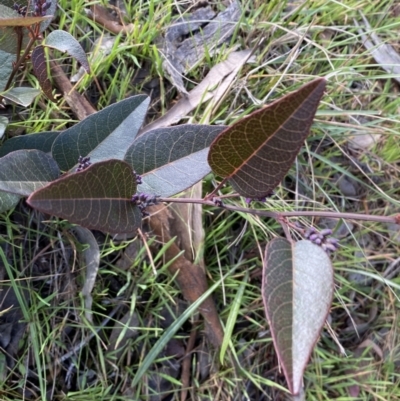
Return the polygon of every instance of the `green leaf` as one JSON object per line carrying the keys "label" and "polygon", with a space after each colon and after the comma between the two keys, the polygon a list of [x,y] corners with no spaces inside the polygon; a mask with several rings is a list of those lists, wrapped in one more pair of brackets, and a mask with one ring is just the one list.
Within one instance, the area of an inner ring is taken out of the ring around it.
{"label": "green leaf", "polygon": [[292,394],[298,394],[301,389],[303,373],[313,348],[318,339],[330,308],[334,289],[333,271],[330,259],[324,250],[319,246],[306,239],[292,244],[287,239],[278,238],[271,241],[266,248],[263,275],[262,292],[265,310],[269,323],[275,348],[284,371],[289,388]]}
{"label": "green leaf", "polygon": [[4,156],[10,152],[22,149],[35,149],[40,150],[46,153],[50,152],[54,141],[61,132],[47,131],[49,132],[44,132],[14,137],[4,142],[0,149],[0,157]]}
{"label": "green leaf", "polygon": [[180,126],[156,129],[138,137],[126,153],[125,160],[133,166],[136,172],[142,176],[142,183],[139,187],[139,192],[151,193],[166,197],[171,196],[184,190],[196,183],[211,171],[207,161],[208,147],[218,134],[226,128],[225,126],[191,125],[180,125]]}
{"label": "green leaf", "polygon": [[36,96],[40,95],[40,90],[34,88],[28,87],[14,87],[3,93],[2,94],[3,97],[13,102],[26,107],[30,105]]}
{"label": "green leaf", "polygon": [[65,31],[61,30],[54,30],[47,36],[42,44],[44,46],[56,49],[63,52],[67,52],[70,56],[76,59],[89,74],[90,68],[85,52],[79,43],[72,35]]}
{"label": "green leaf", "polygon": [[[14,54],[9,53],[1,49],[0,50],[0,94],[2,93],[1,92],[5,87],[8,81],[9,77],[12,72],[13,68],[13,64],[16,60],[16,55]],[[2,36],[2,32],[0,28],[0,45],[2,43],[1,39],[5,37],[6,36]]]}
{"label": "green leaf", "polygon": [[77,164],[79,156],[90,156],[92,162],[100,161],[112,158],[122,160],[129,146],[135,138],[144,120],[149,102],[149,98],[144,95],[138,95],[123,100],[108,107],[96,113],[91,115],[81,122],[61,133],[54,143],[52,149],[52,155],[59,165],[62,170],[69,170]]}
{"label": "green leaf", "polygon": [[0,191],[0,213],[2,213],[16,206],[21,198],[20,196],[11,194],[6,192]]}
{"label": "green leaf", "polygon": [[141,225],[141,212],[131,200],[132,195],[136,193],[136,180],[131,167],[127,163],[117,160],[110,160],[97,163],[80,172],[68,174],[51,183],[47,186],[31,194],[27,201],[29,205],[43,212],[66,219],[73,223],[79,224],[85,227],[111,233],[122,233],[135,231]]}
{"label": "green leaf", "polygon": [[0,190],[8,192],[17,195],[29,196],[34,191],[46,185],[59,177],[60,173],[59,169],[55,161],[48,155],[42,151],[34,150],[18,150],[0,158]]}
{"label": "green leaf", "polygon": [[208,161],[214,173],[228,180],[232,186],[240,195],[248,197],[263,197],[269,195],[284,177],[293,163],[309,132],[317,108],[325,88],[325,79],[319,78],[305,85],[298,90],[247,116],[222,132],[210,146]]}

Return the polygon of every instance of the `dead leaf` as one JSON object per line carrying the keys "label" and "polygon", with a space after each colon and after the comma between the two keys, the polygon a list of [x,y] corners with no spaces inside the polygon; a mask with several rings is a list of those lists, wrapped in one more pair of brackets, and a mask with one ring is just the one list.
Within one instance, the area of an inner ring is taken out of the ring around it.
{"label": "dead leaf", "polygon": [[193,90],[189,92],[188,96],[179,100],[166,114],[145,127],[140,131],[140,135],[154,129],[164,127],[178,123],[184,117],[193,110],[197,108],[199,104],[207,101],[216,95],[225,91],[244,64],[248,61],[253,51],[249,50],[238,51],[230,53],[226,60],[214,66],[209,72],[202,82],[196,86]]}
{"label": "dead leaf", "polygon": [[85,311],[85,317],[89,322],[93,322],[92,313],[92,298],[91,293],[94,287],[100,262],[100,251],[98,243],[92,232],[88,229],[80,226],[76,226],[72,229],[80,243],[89,246],[82,253],[85,260],[85,281],[81,293],[84,299]]}
{"label": "dead leaf", "polygon": [[[165,260],[174,260],[174,263],[170,265],[169,270],[170,274],[176,276],[176,280],[180,288],[185,299],[192,303],[198,299],[208,288],[206,276],[201,267],[192,263],[182,254],[180,249],[176,243],[172,243],[165,253]],[[215,304],[212,297],[208,297],[199,308],[199,311],[202,315],[205,321],[206,330],[209,340],[215,347],[219,347],[222,343],[223,335],[223,331]],[[147,208],[151,215],[150,224],[152,231],[160,242],[164,243],[168,242],[173,238],[170,232],[169,221],[173,217],[170,211],[163,205],[158,205]]]}
{"label": "dead leaf", "polygon": [[361,36],[364,45],[370,52],[376,62],[382,66],[382,68],[390,74],[393,74],[393,79],[400,83],[400,77],[396,77],[395,75],[400,76],[400,55],[396,52],[392,46],[383,43],[378,36],[372,30],[370,25],[368,21],[363,14],[362,16],[366,29],[361,28],[358,22],[354,20],[356,26],[360,27],[358,31]]}

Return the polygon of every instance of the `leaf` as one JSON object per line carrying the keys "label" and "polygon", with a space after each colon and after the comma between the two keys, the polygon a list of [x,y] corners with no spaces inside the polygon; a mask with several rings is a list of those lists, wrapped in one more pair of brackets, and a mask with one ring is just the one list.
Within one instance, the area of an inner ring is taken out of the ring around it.
{"label": "leaf", "polygon": [[331,305],[334,285],[331,261],[326,253],[322,248],[308,240],[303,240],[292,244],[284,238],[278,238],[271,241],[266,247],[262,289],[264,305],[271,331],[275,349],[284,371],[289,388],[292,394],[298,394],[301,389],[303,373],[313,348],[318,339]]}
{"label": "leaf", "polygon": [[[0,49],[0,94],[2,93],[1,92],[5,87],[8,81],[9,77],[12,72],[13,68],[13,64],[16,60],[16,58],[15,54],[12,54],[7,52]],[[1,40],[3,37],[0,29],[0,43],[1,45]]]}
{"label": "leaf", "polygon": [[100,251],[98,243],[92,232],[84,227],[75,226],[72,230],[81,244],[86,244],[89,246],[82,252],[85,262],[84,270],[85,272],[85,278],[83,287],[81,293],[84,300],[85,312],[85,317],[89,322],[93,323],[92,306],[93,299],[92,298],[91,293],[94,287],[100,262]]}
{"label": "leaf", "polygon": [[[62,170],[69,170],[77,164],[79,156],[90,156],[92,162],[115,158],[122,160],[129,146],[136,136],[143,122],[149,102],[149,98],[144,95],[137,95],[124,100],[107,107],[100,111],[94,114],[89,116],[84,120],[60,134],[53,144],[52,151],[53,158],[56,160]],[[107,138],[107,142],[102,143]]]}
{"label": "leaf", "polygon": [[7,126],[9,122],[9,121],[6,117],[2,116],[0,116],[0,139],[2,138],[5,132]]}
{"label": "leaf", "polygon": [[29,205],[43,212],[66,219],[73,223],[79,224],[87,228],[112,233],[123,233],[135,231],[141,225],[141,213],[137,206],[132,203],[131,198],[136,191],[136,180],[131,167],[127,163],[117,160],[110,160],[97,163],[82,171],[64,176],[32,194],[27,201]]}
{"label": "leaf", "polygon": [[240,195],[248,197],[263,197],[269,195],[287,173],[307,136],[320,100],[325,88],[325,79],[319,78],[305,85],[295,92],[291,93],[284,97],[240,120],[220,134],[210,146],[208,161],[214,173],[228,180],[232,186]]}
{"label": "leaf", "polygon": [[54,30],[47,36],[42,44],[47,47],[53,48],[62,52],[66,52],[72,57],[76,59],[89,74],[90,68],[85,52],[79,43],[72,35],[65,31],[61,30]]}
{"label": "leaf", "polygon": [[364,47],[369,50],[371,54],[377,63],[386,71],[391,74],[393,79],[400,83],[400,77],[399,79],[400,69],[400,55],[396,52],[395,48],[390,45],[383,42],[375,32],[374,32],[365,16],[361,13],[366,29],[365,31],[354,19],[355,25],[359,27],[358,31],[361,37]]}
{"label": "leaf", "polygon": [[[2,7],[8,8],[8,12],[13,11],[13,17],[18,18],[22,18],[21,15],[16,12],[12,7],[16,4],[22,7],[24,6],[28,6],[28,13],[32,14],[35,10],[35,2],[31,0],[20,0],[16,2],[15,0],[2,0]],[[57,0],[48,0],[45,2],[50,3],[50,7],[45,11],[45,16],[39,17],[32,17],[28,16],[28,18],[39,18],[43,21],[40,24],[40,32],[42,32],[49,26],[57,8]],[[0,15],[5,17],[10,15],[2,13],[3,10],[0,10]],[[36,21],[35,19],[31,19],[31,21]]]}
{"label": "leaf", "polygon": [[25,107],[29,106],[32,103],[36,96],[40,95],[40,90],[34,88],[28,87],[15,87],[8,90],[2,94],[3,97],[15,103]]}
{"label": "leaf", "polygon": [[7,18],[2,18],[4,17],[0,16],[0,27],[13,27],[18,26],[25,27],[33,25],[37,23],[39,23],[48,19],[51,19],[51,16],[36,17],[30,16],[23,17],[23,16]]}
{"label": "leaf", "polygon": [[226,128],[225,126],[191,125],[182,125],[180,126],[156,129],[138,137],[126,153],[125,160],[132,165],[137,173],[141,175],[143,183],[138,187],[140,192],[151,193],[166,197],[179,193],[197,182],[210,172],[207,160],[208,147],[218,134]]}
{"label": "leaf", "polygon": [[34,150],[18,150],[0,158],[0,190],[8,192],[17,195],[28,196],[34,191],[44,186],[59,177],[60,173],[59,169],[55,161],[48,155],[42,151]]}
{"label": "leaf", "polygon": [[22,149],[35,149],[40,150],[46,153],[50,152],[54,141],[61,132],[47,131],[49,132],[44,132],[14,137],[4,142],[0,149],[0,157],[4,156],[10,152]]}
{"label": "leaf", "polygon": [[3,191],[0,191],[0,213],[2,213],[9,210],[18,204],[18,203],[21,198],[20,196],[11,194]]}
{"label": "leaf", "polygon": [[222,92],[226,92],[227,88],[231,85],[233,80],[237,75],[241,67],[248,61],[251,54],[251,50],[242,50],[244,51],[231,52],[225,60],[212,67],[206,77],[193,89],[189,92],[188,96],[182,98],[169,109],[167,113],[153,122],[147,125],[141,130],[141,134],[157,128],[161,128],[167,126],[177,123],[189,113],[203,103],[218,96]]}
{"label": "leaf", "polygon": [[36,76],[42,89],[44,93],[51,101],[55,102],[52,92],[52,85],[49,76],[47,66],[46,57],[43,45],[38,45],[32,52],[31,56],[31,60],[35,76]]}

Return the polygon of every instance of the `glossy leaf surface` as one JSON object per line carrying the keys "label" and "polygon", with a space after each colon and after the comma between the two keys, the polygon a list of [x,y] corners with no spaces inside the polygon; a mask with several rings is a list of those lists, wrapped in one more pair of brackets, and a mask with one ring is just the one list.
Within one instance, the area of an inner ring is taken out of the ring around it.
{"label": "glossy leaf surface", "polygon": [[139,192],[151,193],[166,197],[176,194],[195,184],[211,171],[207,161],[208,147],[218,134],[227,127],[224,126],[190,125],[181,125],[176,127],[162,128],[151,131],[139,137],[132,145],[125,156],[125,160],[132,165],[136,172],[140,174],[143,182],[138,188]]}
{"label": "glossy leaf surface", "polygon": [[334,285],[332,265],[328,255],[321,247],[307,240],[303,240],[292,244],[287,240],[282,238],[278,238],[271,241],[266,247],[262,289],[263,300],[273,339],[274,345],[287,380],[289,388],[292,394],[298,394],[301,389],[303,373],[313,348],[318,339],[331,305]]}
{"label": "glossy leaf surface", "polygon": [[305,85],[298,90],[247,116],[222,132],[210,146],[208,161],[214,173],[219,176],[228,179],[233,188],[242,196],[250,197],[263,197],[269,195],[284,177],[290,168],[307,136],[320,100],[325,88],[325,79],[319,78]]}
{"label": "glossy leaf surface", "polygon": [[37,150],[18,150],[0,158],[0,190],[8,192],[17,195],[29,196],[34,191],[46,185],[59,177],[60,173],[57,163],[51,157],[45,153]]}
{"label": "glossy leaf surface", "polygon": [[141,225],[141,212],[131,201],[131,197],[136,191],[136,180],[131,167],[127,163],[117,160],[110,160],[97,163],[82,171],[64,176],[32,194],[27,201],[29,205],[43,212],[66,219],[73,223],[79,224],[85,227],[111,233],[122,233],[135,231]]}
{"label": "glossy leaf surface", "polygon": [[107,107],[100,111],[91,115],[84,120],[63,132],[57,138],[54,143],[52,149],[52,155],[59,165],[62,170],[67,171],[76,165],[78,160],[79,156],[90,156],[93,163],[99,161],[112,158],[122,160],[128,148],[135,138],[143,122],[147,109],[149,101],[149,97],[142,95],[137,95],[124,100]]}
{"label": "glossy leaf surface", "polygon": [[3,143],[3,144],[0,148],[0,157],[4,156],[10,152],[22,149],[35,149],[40,150],[46,153],[50,152],[54,141],[61,132],[48,131],[35,134],[24,135],[11,138]]}

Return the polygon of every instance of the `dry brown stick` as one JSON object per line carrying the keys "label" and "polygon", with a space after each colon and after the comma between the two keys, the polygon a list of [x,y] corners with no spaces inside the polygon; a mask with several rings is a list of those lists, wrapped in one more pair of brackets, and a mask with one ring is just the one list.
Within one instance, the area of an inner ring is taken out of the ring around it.
{"label": "dry brown stick", "polygon": [[84,119],[88,116],[96,112],[96,110],[90,103],[86,98],[76,91],[68,78],[62,69],[54,60],[50,62],[52,76],[56,85],[62,93],[63,97],[71,109],[74,114],[80,121]]}
{"label": "dry brown stick", "polygon": [[114,19],[107,9],[102,6],[96,4],[91,6],[91,9],[87,12],[87,16],[97,23],[102,26],[109,31],[115,34],[124,33],[130,33],[134,28],[132,24],[124,25],[120,24],[119,22]]}
{"label": "dry brown stick", "polygon": [[[185,299],[192,303],[198,299],[208,289],[208,285],[205,273],[201,267],[192,263],[182,255],[181,249],[173,242],[166,251],[165,256],[166,260],[175,260],[169,267],[170,274],[174,275]],[[206,334],[211,344],[216,347],[221,346],[223,338],[223,330],[215,304],[211,295],[200,305],[199,310],[205,321]],[[152,230],[160,242],[165,243],[171,240],[171,236],[169,230],[168,216],[170,216],[164,205],[156,205],[148,209],[152,215],[149,221]]]}

